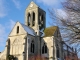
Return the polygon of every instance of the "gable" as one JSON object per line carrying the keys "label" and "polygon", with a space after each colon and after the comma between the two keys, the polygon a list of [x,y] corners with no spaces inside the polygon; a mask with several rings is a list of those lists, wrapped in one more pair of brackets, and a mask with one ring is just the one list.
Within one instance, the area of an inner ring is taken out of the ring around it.
{"label": "gable", "polygon": [[[10,33],[9,36],[13,36],[17,35],[26,34],[26,32],[19,22],[17,22]],[[19,27],[19,30],[17,34],[17,31],[17,27]]]}
{"label": "gable", "polygon": [[[25,25],[18,22],[17,22],[11,32],[10,32],[9,36],[13,36],[25,34],[27,33],[31,35],[35,36],[35,33],[33,29],[28,26]],[[18,28],[19,26],[19,30]],[[17,31],[18,30],[20,31]]]}

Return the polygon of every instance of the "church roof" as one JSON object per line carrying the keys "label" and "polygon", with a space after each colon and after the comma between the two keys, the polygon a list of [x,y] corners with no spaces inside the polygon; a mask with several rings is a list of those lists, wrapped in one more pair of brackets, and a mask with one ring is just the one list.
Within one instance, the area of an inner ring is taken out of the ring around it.
{"label": "church roof", "polygon": [[21,23],[22,26],[27,33],[31,35],[35,36],[35,33],[33,29],[28,26]]}
{"label": "church roof", "polygon": [[45,36],[44,37],[50,36],[54,36],[53,35],[57,29],[58,27],[57,26],[53,26],[51,27],[45,28],[44,32]]}

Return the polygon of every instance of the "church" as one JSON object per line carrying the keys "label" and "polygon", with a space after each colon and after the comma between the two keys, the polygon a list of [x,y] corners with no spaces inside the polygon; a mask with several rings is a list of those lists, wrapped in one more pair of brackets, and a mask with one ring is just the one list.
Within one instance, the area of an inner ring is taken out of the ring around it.
{"label": "church", "polygon": [[[30,59],[32,56],[37,56],[37,55],[41,56],[45,58],[45,60],[63,60],[64,58],[63,49],[62,42],[61,44],[62,40],[59,29],[57,26],[54,26],[46,28],[46,12],[37,5],[36,5],[32,0],[26,9],[25,12],[25,23],[23,24],[19,22],[16,22],[15,26],[13,28],[10,33],[6,42],[5,50],[4,51],[0,53],[0,60],[6,60],[10,57],[12,57],[16,58],[11,60],[30,60]],[[33,57],[33,60],[35,60],[35,58]]]}

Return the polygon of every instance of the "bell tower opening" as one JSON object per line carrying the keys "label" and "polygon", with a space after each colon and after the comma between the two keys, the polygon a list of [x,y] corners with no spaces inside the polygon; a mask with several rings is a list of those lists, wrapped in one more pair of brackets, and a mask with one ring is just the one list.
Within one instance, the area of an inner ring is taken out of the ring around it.
{"label": "bell tower opening", "polygon": [[33,11],[32,16],[33,16],[32,21],[32,23],[33,21],[32,26],[35,26],[35,13]]}
{"label": "bell tower opening", "polygon": [[31,16],[29,12],[28,14],[28,26],[30,26],[31,18]]}
{"label": "bell tower opening", "polygon": [[44,26],[44,15],[43,14],[41,15],[40,13],[39,20],[39,29],[41,30]]}

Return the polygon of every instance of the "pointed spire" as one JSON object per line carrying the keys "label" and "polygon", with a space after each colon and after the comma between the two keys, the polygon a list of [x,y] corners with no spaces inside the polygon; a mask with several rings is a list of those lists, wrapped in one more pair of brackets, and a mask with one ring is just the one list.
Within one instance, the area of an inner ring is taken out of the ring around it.
{"label": "pointed spire", "polygon": [[36,0],[30,0],[33,1],[35,4],[36,2]]}
{"label": "pointed spire", "polygon": [[32,1],[34,0],[30,0]]}
{"label": "pointed spire", "polygon": [[30,0],[30,2],[32,1],[34,0]]}

